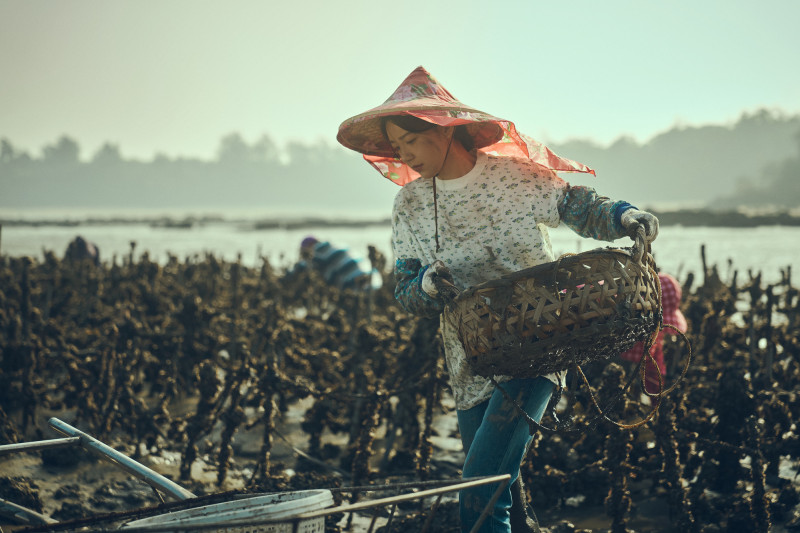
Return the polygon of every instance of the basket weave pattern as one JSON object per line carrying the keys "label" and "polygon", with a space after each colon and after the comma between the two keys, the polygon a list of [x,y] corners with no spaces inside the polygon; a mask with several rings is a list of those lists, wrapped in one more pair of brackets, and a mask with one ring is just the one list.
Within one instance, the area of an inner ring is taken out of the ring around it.
{"label": "basket weave pattern", "polygon": [[635,248],[630,249],[614,248],[599,249],[562,257],[556,261],[520,271],[480,284],[458,295],[445,310],[448,320],[457,325],[459,336],[473,370],[481,376],[508,375],[516,377],[534,377],[600,359],[609,359],[632,347],[636,342],[651,337],[661,325],[660,293],[652,256]]}

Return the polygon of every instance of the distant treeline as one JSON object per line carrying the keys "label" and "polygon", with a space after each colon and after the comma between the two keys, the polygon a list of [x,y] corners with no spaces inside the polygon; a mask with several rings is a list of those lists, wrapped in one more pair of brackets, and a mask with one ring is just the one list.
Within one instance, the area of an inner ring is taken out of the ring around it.
{"label": "distant treeline", "polygon": [[659,224],[663,226],[670,225],[717,227],[748,227],[781,225],[786,226],[800,226],[800,217],[787,211],[778,211],[766,214],[750,214],[732,210],[716,211],[695,209],[693,210],[681,210],[665,212],[655,211],[654,214],[659,218]]}
{"label": "distant treeline", "polygon": [[149,161],[122,158],[119,146],[106,144],[86,161],[80,155],[80,147],[75,140],[67,136],[44,148],[40,157],[35,157],[14,147],[8,139],[0,139],[0,207],[75,208],[197,208],[227,214],[227,209],[263,207],[292,208],[307,212],[311,208],[326,208],[340,211],[385,205],[388,212],[397,187],[369,167],[359,156],[340,147],[324,143],[289,143],[281,153],[267,136],[249,145],[237,134],[232,134],[222,139],[214,159],[174,158],[159,154]]}
{"label": "distant treeline", "polygon": [[[266,135],[249,144],[236,132],[223,138],[213,159],[172,158],[157,154],[150,162],[123,158],[119,146],[107,143],[88,158],[82,156],[79,144],[67,135],[44,147],[38,157],[15,147],[9,139],[0,138],[0,207],[82,207],[185,208],[208,207],[231,208],[246,207],[314,209],[323,207],[355,212],[375,208],[390,210],[397,187],[379,175],[356,154],[331,142],[290,143],[281,149]],[[733,125],[676,126],[642,144],[624,136],[605,148],[591,141],[575,140],[549,146],[558,154],[583,162],[596,170],[598,175],[568,174],[563,177],[572,183],[590,185],[608,197],[626,200],[641,207],[668,205],[704,206],[717,210],[741,207],[791,209],[800,205],[800,116],[790,116],[774,111],[763,110],[743,115]]]}

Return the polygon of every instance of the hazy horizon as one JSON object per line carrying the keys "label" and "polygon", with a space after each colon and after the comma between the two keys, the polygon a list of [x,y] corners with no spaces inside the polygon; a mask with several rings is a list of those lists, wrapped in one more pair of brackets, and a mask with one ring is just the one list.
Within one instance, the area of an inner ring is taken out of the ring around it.
{"label": "hazy horizon", "polygon": [[[51,139],[45,140],[41,145],[32,148],[20,145],[12,138],[4,135],[0,131],[0,140],[6,140],[19,152],[24,152],[35,158],[42,157],[46,148],[53,147],[64,137],[75,140],[80,147],[79,160],[88,163],[101,150],[107,146],[116,147],[124,160],[150,162],[159,157],[165,157],[169,159],[191,159],[210,163],[218,158],[220,145],[225,138],[231,135],[241,136],[240,132],[232,131],[219,136],[216,148],[206,155],[190,155],[172,154],[160,149],[147,156],[139,155],[129,155],[124,146],[108,140],[97,146],[87,147],[74,135],[66,131]],[[606,142],[602,142],[578,135],[566,138],[562,141],[546,143],[552,146],[574,142],[588,142],[600,148],[605,149],[622,140],[632,139],[636,144],[643,146],[659,136],[677,129],[688,128],[700,129],[706,127],[716,127],[731,128],[744,117],[766,111],[774,115],[787,117],[800,116],[800,112],[790,113],[782,109],[761,107],[751,110],[744,110],[731,120],[720,123],[713,122],[693,124],[681,123],[662,128],[644,139],[637,139],[624,133],[612,138]],[[288,140],[281,144],[275,143],[279,159],[284,163],[289,160],[289,150],[292,145],[312,146],[318,143],[324,143],[327,147],[360,157],[338,143],[335,138],[326,139],[320,138],[315,140]],[[250,139],[241,138],[247,144],[254,144],[265,138],[273,139],[269,132],[264,132],[258,138]]]}
{"label": "hazy horizon", "polygon": [[[65,137],[45,148],[42,158],[31,157],[6,139],[0,139],[0,207],[47,207],[195,209],[199,212],[273,208],[315,212],[324,209],[390,212],[398,188],[355,154],[329,143],[291,144],[287,161],[281,161],[276,144],[266,137],[250,145],[236,134],[222,139],[217,159],[207,160],[157,157],[149,161],[125,159],[118,148],[108,145],[92,157],[79,160],[80,147],[76,141]],[[669,204],[685,207],[744,206],[749,208],[794,207],[800,204],[797,171],[800,148],[800,114],[779,116],[765,111],[741,117],[732,127],[673,128],[643,145],[624,139],[606,148],[578,140],[562,145],[550,145],[555,152],[590,165],[598,174],[563,173],[562,177],[571,184],[592,186],[605,196],[656,209]]]}

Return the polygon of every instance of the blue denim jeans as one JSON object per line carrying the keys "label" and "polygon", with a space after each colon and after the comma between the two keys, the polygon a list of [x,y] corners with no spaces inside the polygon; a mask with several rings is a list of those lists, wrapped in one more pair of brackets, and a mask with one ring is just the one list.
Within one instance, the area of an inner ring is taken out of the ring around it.
{"label": "blue denim jeans", "polygon": [[[509,484],[498,499],[491,514],[486,518],[479,531],[483,533],[510,532],[509,513],[512,503],[510,486],[518,477],[521,463],[526,453],[531,437],[527,422],[514,405],[506,400],[501,391],[496,389],[491,398],[470,409],[457,411],[459,428],[466,457],[462,473],[462,478],[496,475],[508,473],[511,477]],[[537,423],[541,419],[556,385],[542,376],[531,379],[516,379],[499,384]],[[463,490],[459,493],[461,526],[463,532],[469,532],[478,519],[497,488],[497,484],[490,484]]]}

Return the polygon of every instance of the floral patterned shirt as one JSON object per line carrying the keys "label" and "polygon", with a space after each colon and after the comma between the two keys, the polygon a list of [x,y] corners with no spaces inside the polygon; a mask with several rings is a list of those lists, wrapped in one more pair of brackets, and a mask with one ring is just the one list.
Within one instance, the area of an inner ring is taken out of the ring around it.
{"label": "floral patterned shirt", "polygon": [[[547,227],[556,227],[562,221],[582,236],[614,241],[626,234],[619,220],[621,213],[632,206],[625,202],[615,202],[597,195],[593,188],[571,187],[554,172],[524,158],[500,157],[478,152],[476,163],[470,172],[458,179],[436,180],[438,215],[434,213],[433,178],[420,178],[404,186],[396,196],[394,205],[392,245],[395,258],[396,298],[407,311],[422,316],[435,316],[443,311],[444,301],[429,296],[421,289],[421,281],[427,267],[437,259],[443,261],[451,270],[456,286],[461,290],[512,272],[554,260]],[[494,388],[490,380],[474,374],[468,364],[454,324],[442,319],[441,326],[447,364],[457,409],[468,409],[489,398]],[[436,251],[435,234],[437,217],[440,249]],[[550,374],[547,378],[559,383],[564,377]],[[509,380],[510,376],[497,376],[499,382]]]}

